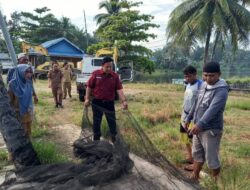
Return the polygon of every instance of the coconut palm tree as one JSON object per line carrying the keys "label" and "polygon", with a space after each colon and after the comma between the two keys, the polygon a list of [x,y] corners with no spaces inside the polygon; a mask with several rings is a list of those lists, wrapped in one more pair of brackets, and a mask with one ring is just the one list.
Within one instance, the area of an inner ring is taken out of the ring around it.
{"label": "coconut palm tree", "polygon": [[120,0],[107,0],[100,2],[99,7],[99,9],[105,8],[103,9],[105,9],[107,13],[101,13],[95,16],[94,18],[99,26],[99,27],[104,26],[108,24],[108,17],[112,15],[114,15],[120,12],[122,8],[122,2],[121,4]]}
{"label": "coconut palm tree", "polygon": [[208,59],[209,46],[212,35],[216,36],[215,39],[223,41],[230,36],[232,46],[234,51],[236,51],[238,47],[238,42],[248,42],[248,37],[250,26],[250,13],[245,7],[245,5],[250,3],[250,0],[243,0],[239,1],[237,0],[185,0],[171,13],[167,28],[167,33],[168,39],[173,41],[174,43],[179,44],[186,47],[191,47],[199,41],[205,41],[204,60],[205,63]]}

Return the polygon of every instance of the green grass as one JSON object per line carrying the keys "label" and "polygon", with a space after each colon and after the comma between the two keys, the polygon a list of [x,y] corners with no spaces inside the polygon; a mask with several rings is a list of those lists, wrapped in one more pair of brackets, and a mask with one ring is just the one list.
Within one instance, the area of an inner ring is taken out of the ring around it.
{"label": "green grass", "polygon": [[70,102],[71,106],[70,111],[68,114],[70,120],[69,122],[74,124],[78,126],[81,126],[83,113],[83,103],[79,102],[78,98],[74,97],[70,100]]}
{"label": "green grass", "polygon": [[39,121],[35,118],[32,124],[32,137],[35,138],[42,138],[42,137],[47,135],[48,133],[48,131],[46,125],[41,125]]}
{"label": "green grass", "polygon": [[8,165],[8,154],[7,150],[1,149],[0,152],[0,171],[4,166]]}
{"label": "green grass", "polygon": [[57,163],[67,162],[68,160],[68,159],[63,153],[58,151],[58,149],[54,143],[53,142],[49,142],[44,140],[37,140],[32,142],[34,149],[38,156],[38,157],[42,164],[46,164]]}
{"label": "green grass", "polygon": [[49,126],[50,122],[50,118],[54,113],[56,110],[53,103],[52,95],[48,92],[39,92],[38,96],[39,100],[37,105],[35,105],[35,119],[38,125],[42,128],[45,126]]}
{"label": "green grass", "polygon": [[250,110],[250,100],[238,100],[236,101],[229,101],[227,104],[226,109],[230,109],[234,108],[242,110]]}
{"label": "green grass", "polygon": [[235,146],[230,146],[229,150],[237,157],[242,158],[250,158],[250,146],[246,144],[235,144]]}
{"label": "green grass", "polygon": [[34,125],[32,127],[32,137],[35,138],[40,138],[48,134],[48,130],[46,128],[42,128]]}
{"label": "green grass", "polygon": [[[181,161],[185,156],[185,146],[180,142],[179,129],[180,116],[183,98],[183,89],[178,86],[165,84],[148,84],[138,83],[136,84],[125,84],[125,90],[127,87],[132,94],[128,96],[129,108],[130,110],[152,142],[162,154],[166,156],[167,159],[179,167]],[[250,119],[250,106],[249,95],[237,93],[230,93],[225,112],[224,123],[225,123],[223,136],[220,148],[220,152],[222,163],[222,167],[221,178],[216,186],[210,178],[202,179],[202,184],[206,189],[233,190],[246,190],[250,189],[249,181],[250,177],[250,152],[250,127],[249,123]],[[147,157],[147,153],[143,148],[143,146],[135,130],[131,129],[131,123],[127,122],[128,124],[122,128],[122,133],[127,143],[129,144],[132,151],[141,156]],[[204,167],[204,172],[209,172],[208,167]],[[157,97],[158,101],[154,101]]]}
{"label": "green grass", "polygon": [[229,190],[248,190],[250,189],[249,172],[249,168],[248,170],[249,165],[247,164],[242,164],[235,162],[237,163],[233,163],[229,166],[225,165],[228,163],[223,163],[225,166],[223,170],[222,168],[221,176],[219,180],[219,182],[218,189]]}
{"label": "green grass", "polygon": [[241,78],[237,77],[234,77],[230,78],[225,81],[228,81],[226,82],[230,84],[239,83],[250,83],[250,77],[243,77]]}

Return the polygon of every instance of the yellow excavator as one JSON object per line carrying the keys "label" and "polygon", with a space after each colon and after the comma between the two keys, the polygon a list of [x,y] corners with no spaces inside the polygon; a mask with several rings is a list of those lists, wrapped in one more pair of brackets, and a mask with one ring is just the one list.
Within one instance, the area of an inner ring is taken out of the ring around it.
{"label": "yellow excavator", "polygon": [[113,56],[114,64],[117,65],[118,61],[118,48],[116,47],[114,48],[103,48],[99,50],[97,50],[96,55],[95,53],[96,57],[112,56]]}
{"label": "yellow excavator", "polygon": [[124,61],[119,61],[119,64],[118,61],[118,56],[119,52],[117,47],[116,46],[113,48],[103,48],[97,51],[96,53],[96,57],[112,56],[114,61],[115,68],[114,68],[116,73],[117,72],[120,76],[120,79],[123,81],[133,81],[134,74],[133,67],[133,62],[128,60]]}
{"label": "yellow excavator", "polygon": [[22,42],[21,46],[22,48],[22,52],[27,54],[29,58],[29,62],[30,62],[34,70],[34,73],[35,77],[40,78],[46,78],[47,74],[50,69],[50,57],[49,57],[47,49],[40,45],[36,45],[26,42]]}
{"label": "yellow excavator", "polygon": [[36,45],[26,42],[22,42],[21,46],[22,48],[23,53],[29,54],[30,53],[35,52],[33,53],[38,53],[42,55],[48,56],[48,52],[47,49],[40,45]]}
{"label": "yellow excavator", "polygon": [[[22,42],[21,48],[22,46],[22,52],[27,54],[29,58],[29,62],[30,62],[34,70],[34,74],[36,78],[42,79],[46,79],[48,73],[51,68],[51,60],[49,55],[47,49],[40,45],[36,45],[26,42]],[[62,67],[64,63],[64,61],[58,61],[60,67]],[[72,68],[74,68],[74,64],[70,62],[69,63]]]}

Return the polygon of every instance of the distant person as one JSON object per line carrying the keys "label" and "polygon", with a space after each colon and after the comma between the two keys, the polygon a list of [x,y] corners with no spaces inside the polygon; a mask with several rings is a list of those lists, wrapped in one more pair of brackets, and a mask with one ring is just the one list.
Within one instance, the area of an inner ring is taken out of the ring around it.
{"label": "distant person", "polygon": [[103,114],[104,112],[110,129],[112,143],[116,141],[116,136],[117,132],[116,125],[116,119],[114,102],[115,98],[115,93],[117,92],[122,103],[123,109],[127,109],[128,105],[122,89],[123,89],[121,82],[118,75],[112,71],[112,65],[113,59],[109,57],[104,57],[102,61],[102,68],[99,70],[93,72],[88,82],[87,83],[87,87],[85,100],[84,105],[89,107],[90,103],[90,94],[93,93],[92,107],[93,113],[93,126],[94,140],[100,140],[101,134],[101,123]]}
{"label": "distant person", "polygon": [[215,181],[216,181],[220,172],[221,166],[219,158],[219,148],[223,130],[223,114],[226,103],[228,96],[229,85],[224,81],[226,80],[220,79],[221,72],[220,70],[220,66],[218,62],[208,62],[203,67],[203,76],[205,83],[200,90],[196,104],[192,109],[188,115],[185,125],[187,127],[193,118],[194,126],[189,131],[189,133],[194,135],[193,139],[192,154],[194,161],[194,165],[193,178],[198,181],[199,177],[199,174],[205,161],[207,161],[208,167],[212,171],[212,175]]}
{"label": "distant person", "polygon": [[48,76],[49,88],[53,89],[52,90],[52,92],[54,99],[56,109],[57,108],[63,108],[62,101],[62,88],[63,74],[59,67],[59,65],[57,61],[53,61],[52,64],[52,69],[49,71]]}
{"label": "distant person", "polygon": [[[193,164],[192,151],[191,147],[192,145],[192,135],[189,135],[187,132],[188,129],[185,128],[185,120],[190,112],[191,109],[195,102],[198,95],[198,92],[202,84],[202,81],[197,79],[197,72],[196,68],[190,65],[183,70],[184,77],[186,84],[184,96],[183,108],[181,116],[181,120],[180,129],[182,143],[186,145],[187,154],[187,158],[183,162],[186,164]],[[190,167],[185,167],[186,170],[193,170],[192,166]],[[191,126],[192,125],[188,126],[191,127]]]}
{"label": "distant person", "polygon": [[[29,64],[29,60],[27,54],[23,53],[19,53],[17,56],[17,59],[18,63],[16,64]],[[8,85],[10,81],[13,77],[13,73],[15,72],[15,68],[12,68],[11,70],[10,68],[7,74],[7,85]],[[38,98],[34,88],[33,89],[33,98],[35,103],[39,102],[38,101]],[[33,72],[32,79],[35,79],[34,78],[34,74]],[[33,80],[32,80],[32,84],[33,84]],[[33,68],[32,71],[34,72]]]}
{"label": "distant person", "polygon": [[32,78],[33,72],[31,66],[30,66],[26,64],[19,64],[15,69],[12,79],[9,81],[8,90],[10,101],[11,106],[14,108],[17,114],[17,117],[21,124],[24,129],[26,135],[30,138],[31,136],[31,128],[33,116],[33,104],[32,100],[33,90]]}
{"label": "distant person", "polygon": [[63,77],[63,99],[66,99],[67,95],[68,94],[70,98],[72,97],[71,92],[71,84],[72,74],[72,70],[69,65],[68,62],[65,62],[62,69]]}

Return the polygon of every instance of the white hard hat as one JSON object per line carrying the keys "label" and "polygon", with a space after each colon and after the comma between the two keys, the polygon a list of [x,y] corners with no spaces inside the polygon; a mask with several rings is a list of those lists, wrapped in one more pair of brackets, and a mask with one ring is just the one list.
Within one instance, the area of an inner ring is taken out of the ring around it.
{"label": "white hard hat", "polygon": [[20,53],[17,55],[17,59],[18,59],[28,56],[24,53]]}

